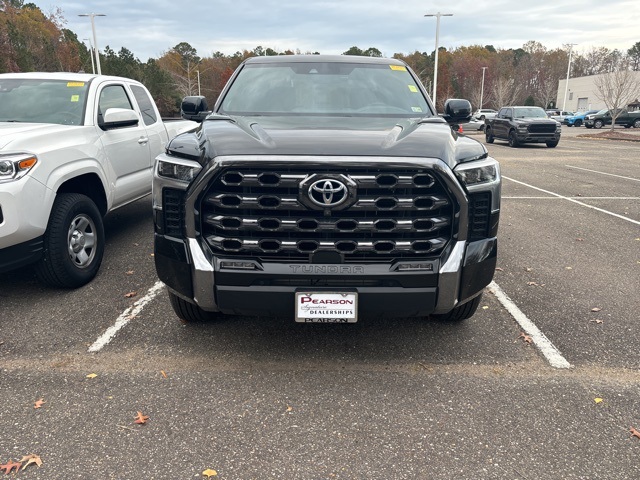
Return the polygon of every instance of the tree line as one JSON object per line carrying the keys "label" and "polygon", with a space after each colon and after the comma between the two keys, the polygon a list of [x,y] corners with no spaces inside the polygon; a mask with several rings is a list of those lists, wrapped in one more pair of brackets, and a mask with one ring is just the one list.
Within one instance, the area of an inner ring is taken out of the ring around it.
{"label": "tree line", "polygon": [[[566,77],[569,60],[569,47],[549,49],[537,41],[529,41],[520,48],[504,49],[478,45],[439,49],[437,98],[439,105],[445,98],[468,98],[475,108],[497,108],[509,104],[538,105],[546,108],[554,106],[559,80]],[[208,56],[199,56],[197,50],[186,42],[181,42],[158,57],[142,62],[129,50],[123,47],[117,52],[107,46],[100,53],[102,74],[128,77],[142,82],[151,92],[163,116],[178,116],[181,98],[185,96],[203,94],[212,104],[237,66],[249,56],[302,54],[299,50],[278,51],[268,47],[258,46],[252,50],[241,50],[229,56],[217,51]],[[0,73],[38,71],[92,72],[91,52],[75,33],[65,27],[66,22],[59,8],[46,15],[36,5],[19,0],[0,0]],[[586,52],[573,52],[570,76],[575,77],[600,74],[620,70],[640,70],[640,40],[625,52],[604,47],[596,47]],[[393,57],[405,61],[416,73],[429,92],[432,86],[435,52],[421,52],[417,50],[412,53],[395,53]],[[342,54],[382,57],[381,51],[374,47],[363,49],[353,46]],[[484,71],[484,90],[481,85]],[[321,52],[303,52],[307,54],[317,54]]]}

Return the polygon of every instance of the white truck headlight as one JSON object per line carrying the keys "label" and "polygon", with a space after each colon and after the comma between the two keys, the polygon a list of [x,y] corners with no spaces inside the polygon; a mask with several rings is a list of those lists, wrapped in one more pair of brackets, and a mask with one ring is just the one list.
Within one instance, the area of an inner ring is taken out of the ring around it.
{"label": "white truck headlight", "polygon": [[0,156],[0,183],[16,180],[27,174],[37,163],[37,156],[27,153],[18,153],[16,154],[4,155]]}

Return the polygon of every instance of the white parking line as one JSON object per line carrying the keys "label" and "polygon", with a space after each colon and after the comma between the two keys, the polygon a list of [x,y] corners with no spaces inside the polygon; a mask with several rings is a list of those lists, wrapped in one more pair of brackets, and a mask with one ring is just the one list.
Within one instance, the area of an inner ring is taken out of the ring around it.
{"label": "white parking line", "polygon": [[149,290],[146,295],[135,302],[132,306],[128,308],[119,316],[114,324],[110,327],[89,347],[88,352],[93,353],[99,351],[112,340],[116,333],[141,312],[145,305],[151,301],[160,291],[164,286],[164,282],[158,281]]}
{"label": "white parking line", "polygon": [[640,222],[612,212],[593,206],[587,204],[576,200],[570,197],[568,197],[552,192],[543,189],[511,178],[510,177],[502,176],[502,178],[528,187],[554,196],[577,204],[612,216],[616,217],[635,224],[640,225]]}
{"label": "white parking line", "polygon": [[571,368],[571,364],[564,358],[560,352],[544,334],[539,329],[517,306],[493,280],[488,287],[489,291],[495,296],[521,327],[527,335],[531,337],[532,341],[552,367],[564,369]]}
{"label": "white parking line", "polygon": [[[640,197],[593,197],[582,196],[578,197],[565,197],[572,200],[577,198],[585,200],[640,200]],[[555,200],[563,200],[563,197],[537,196],[501,196],[501,199],[526,199],[524,200],[532,199]]]}
{"label": "white parking line", "polygon": [[623,176],[609,173],[598,171],[570,165],[564,165],[568,168],[578,169],[581,170],[599,174],[609,176],[625,179],[633,181],[640,182],[640,179],[635,178],[631,177]]}

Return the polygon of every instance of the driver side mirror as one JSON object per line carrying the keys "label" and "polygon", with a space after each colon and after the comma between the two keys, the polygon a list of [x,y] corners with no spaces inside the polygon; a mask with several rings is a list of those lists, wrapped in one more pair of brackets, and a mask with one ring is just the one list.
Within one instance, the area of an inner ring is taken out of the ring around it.
{"label": "driver side mirror", "polygon": [[447,99],[444,105],[444,112],[442,117],[448,124],[455,124],[466,123],[470,121],[472,112],[471,103],[465,99]]}

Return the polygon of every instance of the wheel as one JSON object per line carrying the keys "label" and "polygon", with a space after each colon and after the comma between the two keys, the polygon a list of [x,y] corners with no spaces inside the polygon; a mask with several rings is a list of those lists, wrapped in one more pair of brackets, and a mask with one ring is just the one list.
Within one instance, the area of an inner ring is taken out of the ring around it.
{"label": "wheel", "polygon": [[625,123],[624,128],[628,129],[631,128],[632,125],[628,124],[626,124]]}
{"label": "wheel", "polygon": [[515,131],[512,130],[509,134],[508,143],[510,147],[515,148],[519,146],[519,144]]}
{"label": "wheel", "polygon": [[482,297],[482,293],[468,302],[458,306],[449,312],[442,314],[435,314],[430,317],[438,321],[449,322],[459,322],[468,319],[474,315],[480,303]]}
{"label": "wheel", "polygon": [[494,136],[493,136],[491,128],[486,127],[488,128],[485,129],[486,143],[493,143],[494,141]]}
{"label": "wheel", "polygon": [[579,120],[579,119],[574,122],[575,127],[580,127],[582,124],[582,120]]}
{"label": "wheel", "polygon": [[585,124],[585,127],[588,129],[594,128],[590,125]]}
{"label": "wheel", "polygon": [[640,128],[640,119],[636,119],[633,124],[633,127],[636,128]]}
{"label": "wheel", "polygon": [[602,120],[597,120],[594,122],[594,126],[597,130],[598,129],[602,128],[604,124]]}
{"label": "wheel", "polygon": [[559,141],[547,141],[546,144],[548,148],[554,148],[558,145]]}
{"label": "wheel", "polygon": [[95,204],[90,198],[84,195],[73,193],[63,193],[56,196],[44,238],[44,250],[42,259],[36,264],[36,272],[40,281],[50,286],[66,288],[76,288],[86,284],[94,278],[98,271],[103,257],[105,240],[102,216]]}
{"label": "wheel", "polygon": [[220,314],[216,312],[208,312],[200,308],[200,307],[181,298],[169,291],[168,293],[171,305],[175,313],[179,318],[188,323],[201,323],[215,320],[220,317]]}

